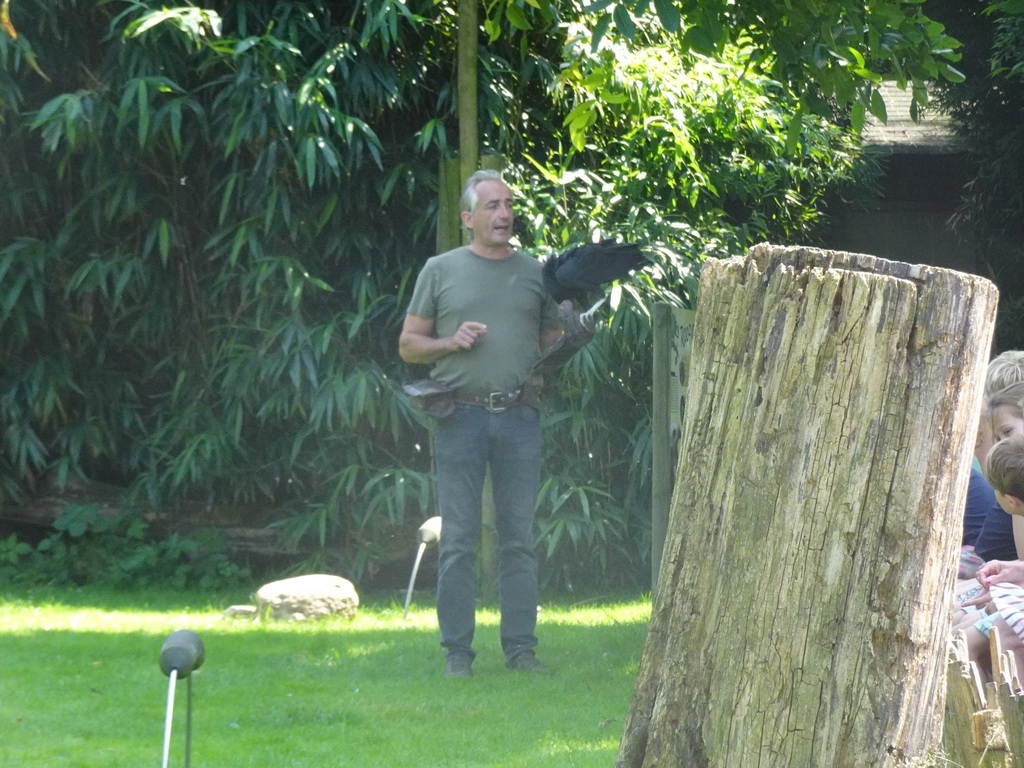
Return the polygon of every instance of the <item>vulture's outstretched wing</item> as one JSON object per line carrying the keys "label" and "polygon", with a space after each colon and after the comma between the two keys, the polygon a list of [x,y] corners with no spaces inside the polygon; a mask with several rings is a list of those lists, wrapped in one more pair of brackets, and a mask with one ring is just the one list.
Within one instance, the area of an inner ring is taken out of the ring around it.
{"label": "vulture's outstretched wing", "polygon": [[543,270],[544,284],[557,303],[567,299],[583,304],[589,295],[606,283],[626,277],[629,273],[644,266],[648,261],[638,245],[629,243],[617,243],[610,238],[599,242],[580,245],[546,261]]}

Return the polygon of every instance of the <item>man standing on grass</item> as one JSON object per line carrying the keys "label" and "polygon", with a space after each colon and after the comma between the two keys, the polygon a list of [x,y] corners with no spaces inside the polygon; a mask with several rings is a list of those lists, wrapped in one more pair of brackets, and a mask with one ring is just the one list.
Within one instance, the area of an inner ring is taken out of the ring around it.
{"label": "man standing on grass", "polygon": [[530,379],[532,365],[562,335],[556,306],[543,284],[540,262],[510,248],[514,219],[512,192],[495,171],[479,171],[469,178],[462,196],[462,221],[472,235],[471,244],[428,259],[418,278],[399,341],[399,353],[405,362],[433,364],[432,377],[455,391],[455,410],[437,423],[434,438],[437,495],[442,521],[439,555],[437,610],[442,645],[446,651],[445,676],[471,677],[474,649],[477,544],[481,525],[483,483],[489,465],[493,484],[499,553],[500,636],[506,665],[516,671],[547,672],[535,655],[539,568],[534,547],[533,520],[541,467],[540,415]]}

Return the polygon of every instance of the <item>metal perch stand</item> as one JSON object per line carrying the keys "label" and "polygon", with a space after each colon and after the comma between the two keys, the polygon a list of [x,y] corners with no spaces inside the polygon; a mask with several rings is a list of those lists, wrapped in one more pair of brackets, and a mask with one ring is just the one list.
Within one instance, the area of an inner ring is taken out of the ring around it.
{"label": "metal perch stand", "polygon": [[185,767],[189,768],[191,752],[192,708],[192,671],[200,667],[204,660],[204,646],[198,635],[190,630],[177,630],[168,637],[161,648],[160,665],[162,672],[169,677],[168,699],[165,720],[162,767],[167,768],[169,764],[170,744],[173,720],[176,683],[179,677],[188,679],[186,720]]}
{"label": "metal perch stand", "polygon": [[420,543],[414,563],[405,601],[403,618],[407,618],[411,598],[419,566],[423,555],[426,549],[437,545],[440,539],[442,520],[440,516],[435,516],[424,522],[418,530],[417,536]]}

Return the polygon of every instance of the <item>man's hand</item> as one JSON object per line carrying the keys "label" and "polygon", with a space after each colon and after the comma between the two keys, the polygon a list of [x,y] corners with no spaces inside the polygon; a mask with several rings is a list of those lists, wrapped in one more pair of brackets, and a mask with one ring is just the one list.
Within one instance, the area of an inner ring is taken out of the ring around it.
{"label": "man's hand", "polygon": [[471,349],[477,342],[481,338],[487,335],[487,325],[477,322],[469,321],[462,323],[454,335],[449,338],[455,346],[454,351]]}
{"label": "man's hand", "polygon": [[434,319],[407,314],[399,340],[399,355],[408,363],[429,364],[447,355],[470,349],[487,333],[487,326],[481,323],[471,321],[463,322],[453,335],[441,338],[434,337]]}

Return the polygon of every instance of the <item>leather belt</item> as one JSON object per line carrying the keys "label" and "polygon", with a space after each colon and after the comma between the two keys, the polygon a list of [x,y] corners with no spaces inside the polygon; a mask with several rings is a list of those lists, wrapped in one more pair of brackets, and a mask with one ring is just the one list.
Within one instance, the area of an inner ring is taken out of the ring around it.
{"label": "leather belt", "polygon": [[510,392],[494,392],[482,395],[464,392],[455,392],[455,398],[456,402],[482,407],[493,413],[500,413],[518,404],[523,391],[521,387]]}

